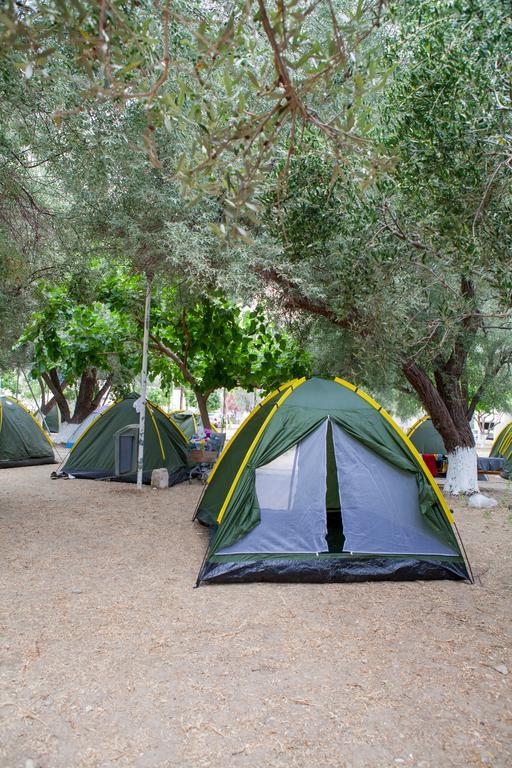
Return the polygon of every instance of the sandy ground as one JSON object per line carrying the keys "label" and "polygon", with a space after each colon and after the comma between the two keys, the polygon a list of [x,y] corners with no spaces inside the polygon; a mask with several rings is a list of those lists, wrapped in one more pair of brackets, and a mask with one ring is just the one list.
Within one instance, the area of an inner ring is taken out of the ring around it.
{"label": "sandy ground", "polygon": [[455,514],[476,575],[476,586],[452,582],[381,583],[338,585],[244,585],[193,587],[207,541],[203,530],[189,522],[201,487],[184,485],[164,491],[88,481],[50,481],[48,467],[2,470],[0,480],[2,607],[0,697],[0,765],[15,768],[177,767],[346,768],[512,766],[512,697],[511,607],[512,571],[512,492],[503,484],[494,494],[501,503],[491,514],[460,507]]}

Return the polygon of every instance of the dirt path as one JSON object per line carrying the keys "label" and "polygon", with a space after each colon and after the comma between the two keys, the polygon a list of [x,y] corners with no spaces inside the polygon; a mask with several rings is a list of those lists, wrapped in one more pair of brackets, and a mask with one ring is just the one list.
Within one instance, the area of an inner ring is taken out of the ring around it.
{"label": "dirt path", "polygon": [[2,470],[0,478],[2,628],[1,632],[0,765],[11,768],[164,768],[292,768],[386,768],[393,765],[438,768],[512,765],[512,657],[511,646],[512,536],[512,493],[499,493],[500,506],[489,515],[466,509],[455,514],[477,577],[476,587],[453,582],[378,583],[343,585],[246,585],[193,587],[206,544],[205,533],[189,521],[200,487],[184,485],[162,492],[91,481],[49,481],[47,467]]}

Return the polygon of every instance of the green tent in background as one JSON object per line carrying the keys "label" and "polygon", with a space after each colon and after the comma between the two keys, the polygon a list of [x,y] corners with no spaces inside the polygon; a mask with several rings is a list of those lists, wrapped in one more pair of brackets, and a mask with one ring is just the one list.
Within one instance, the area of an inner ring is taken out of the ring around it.
{"label": "green tent in background", "polygon": [[408,430],[407,435],[419,453],[426,454],[447,454],[443,439],[434,426],[429,416],[425,416],[420,419]]}
{"label": "green tent in background", "polygon": [[210,477],[196,513],[198,520],[213,527],[210,544],[197,582],[292,581],[336,582],[381,579],[466,579],[470,577],[452,525],[453,518],[440,491],[415,448],[390,417],[378,404],[356,387],[340,379],[330,380],[316,378],[294,380],[267,397],[248,417],[223,452]]}
{"label": "green tent in background", "polygon": [[[201,416],[191,411],[184,411],[177,410],[169,413],[169,417],[177,424],[186,435],[189,440],[196,434],[204,432]],[[219,430],[212,424],[212,432],[219,432]]]}
{"label": "green tent in background", "polygon": [[202,424],[200,416],[188,411],[178,411],[169,412],[169,417],[179,427],[189,440],[202,429]]}
{"label": "green tent in background", "polygon": [[[133,469],[133,459],[136,454],[138,438],[139,412],[137,408],[140,397],[135,392],[125,398],[104,409],[82,434],[71,449],[67,459],[59,470],[58,475],[71,475],[78,478],[91,479],[106,478],[133,482],[137,479],[135,471],[116,474],[116,451],[123,453],[122,434],[127,439],[130,463]],[[165,467],[169,473],[169,486],[188,478],[187,459],[187,439],[185,435],[158,406],[147,400],[146,408],[143,481],[149,483],[153,469]]]}
{"label": "green tent in background", "polygon": [[508,479],[512,479],[512,422],[511,422],[503,428],[494,440],[491,450],[490,457],[497,458],[505,458],[505,464],[502,473],[503,476]]}
{"label": "green tent in background", "polygon": [[58,433],[60,429],[61,422],[59,409],[57,405],[54,405],[53,407],[45,417],[45,421],[50,433]]}
{"label": "green tent in background", "polygon": [[0,398],[0,468],[56,463],[55,459],[52,444],[36,420],[24,406],[14,398],[6,396]]}

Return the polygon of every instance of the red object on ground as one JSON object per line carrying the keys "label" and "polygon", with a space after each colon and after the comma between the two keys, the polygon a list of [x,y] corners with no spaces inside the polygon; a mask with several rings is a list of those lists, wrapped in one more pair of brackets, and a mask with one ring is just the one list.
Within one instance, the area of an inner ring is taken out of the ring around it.
{"label": "red object on ground", "polygon": [[433,477],[437,477],[436,458],[436,454],[422,454],[423,459],[426,465]]}

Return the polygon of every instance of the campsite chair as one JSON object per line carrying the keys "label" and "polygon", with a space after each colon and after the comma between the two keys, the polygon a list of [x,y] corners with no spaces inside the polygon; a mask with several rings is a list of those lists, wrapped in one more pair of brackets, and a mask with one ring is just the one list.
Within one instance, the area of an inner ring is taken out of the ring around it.
{"label": "campsite chair", "polygon": [[225,433],[215,433],[209,438],[207,449],[200,449],[193,446],[189,452],[189,473],[188,478],[190,484],[195,477],[204,483],[206,483],[209,475],[223,448],[226,437]]}

